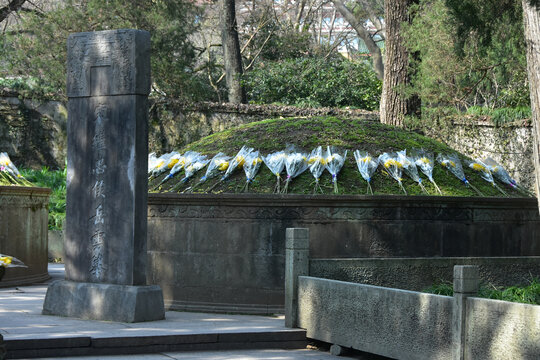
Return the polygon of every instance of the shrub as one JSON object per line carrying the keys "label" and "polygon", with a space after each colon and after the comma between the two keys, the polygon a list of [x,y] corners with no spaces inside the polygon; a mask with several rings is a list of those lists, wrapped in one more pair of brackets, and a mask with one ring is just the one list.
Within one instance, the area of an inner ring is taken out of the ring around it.
{"label": "shrub", "polygon": [[42,187],[51,188],[52,190],[49,206],[49,218],[48,222],[50,230],[61,230],[62,228],[65,217],[66,205],[66,170],[49,170],[46,166],[40,170],[21,170],[22,175],[28,180],[37,186]]}
{"label": "shrub", "polygon": [[367,64],[347,60],[339,58],[330,59],[320,58],[300,58],[280,61],[269,61],[260,63],[257,68],[244,75],[244,83],[250,101],[256,103],[277,103],[300,106],[323,107],[351,107],[369,110],[378,109],[381,92],[381,83]]}

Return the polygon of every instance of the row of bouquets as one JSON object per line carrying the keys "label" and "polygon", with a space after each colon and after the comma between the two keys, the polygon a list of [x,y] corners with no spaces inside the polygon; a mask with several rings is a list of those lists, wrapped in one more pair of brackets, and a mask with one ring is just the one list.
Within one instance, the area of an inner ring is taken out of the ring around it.
{"label": "row of bouquets", "polygon": [[[158,157],[154,152],[149,155],[148,168],[149,180],[155,179],[164,173],[169,173],[153,189],[157,188],[184,170],[184,177],[169,191],[176,191],[199,171],[206,167],[206,171],[198,183],[184,190],[189,192],[212,178],[220,178],[208,191],[229,178],[234,171],[243,169],[246,176],[245,191],[249,189],[249,184],[253,181],[263,162],[276,177],[275,193],[287,193],[290,182],[308,169],[314,177],[314,193],[322,192],[319,182],[325,170],[329,172],[332,178],[334,193],[338,193],[337,178],[345,162],[348,152],[332,146],[318,146],[309,153],[298,151],[293,147],[289,147],[284,150],[262,155],[255,149],[243,146],[234,158],[220,152],[212,158],[194,151],[187,151],[184,155],[174,151]],[[433,153],[421,149],[408,151],[386,152],[376,157],[365,151],[355,150],[353,153],[359,173],[367,183],[367,194],[373,194],[371,179],[379,168],[397,181],[403,192],[407,193],[402,183],[404,173],[416,182],[423,192],[428,194],[418,171],[423,173],[434,186],[437,192],[443,194],[433,178],[433,170],[436,162],[480,195],[483,195],[465,176],[462,164],[457,154],[439,154],[435,157]],[[491,158],[481,160],[467,161],[466,165],[480,174],[482,178],[500,191],[504,195],[508,194],[497,184],[496,180],[527,195],[532,195],[528,190],[520,186],[503,167]],[[285,171],[284,186],[281,186],[283,173]]]}
{"label": "row of bouquets", "polygon": [[30,186],[33,185],[22,176],[17,168],[13,163],[7,153],[1,151],[0,156],[0,185],[11,185]]}

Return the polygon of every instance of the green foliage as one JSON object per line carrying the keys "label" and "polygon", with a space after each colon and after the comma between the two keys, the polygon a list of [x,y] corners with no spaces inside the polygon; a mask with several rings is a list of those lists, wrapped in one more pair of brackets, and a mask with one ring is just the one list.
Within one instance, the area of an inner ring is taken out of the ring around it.
{"label": "green foliage", "polygon": [[1,56],[4,62],[10,66],[3,71],[22,76],[31,76],[38,80],[38,84],[52,88],[61,95],[65,94],[66,54],[66,41],[69,34],[74,32],[95,31],[120,28],[144,29],[150,32],[152,37],[152,74],[155,88],[168,95],[189,99],[193,99],[206,94],[208,90],[201,79],[193,70],[195,51],[189,40],[190,34],[196,29],[195,16],[195,7],[181,0],[167,1],[144,0],[133,2],[128,2],[117,0],[90,0],[82,2],[71,0],[51,4],[51,9],[42,13],[24,13],[18,29],[4,39]]}
{"label": "green foliage", "polygon": [[[421,0],[414,10],[417,15],[405,32],[406,43],[410,50],[419,54],[420,61],[415,64],[417,68],[410,91],[419,94],[425,107],[453,106],[461,110],[475,105],[492,108],[507,107],[529,107],[529,96],[527,80],[525,48],[520,0],[490,1],[477,0]],[[478,21],[481,28],[474,30],[463,25]]]}
{"label": "green foliage", "polygon": [[260,63],[254,70],[245,74],[244,81],[250,101],[256,103],[278,103],[301,106],[324,107],[351,107],[369,110],[378,109],[381,91],[381,83],[376,77],[374,73],[366,64],[354,62],[338,58],[327,59],[321,58],[300,58],[277,61],[268,61]]}
{"label": "green foliage", "polygon": [[40,170],[35,170],[25,169],[20,171],[22,175],[36,186],[41,187],[51,188],[52,192],[50,197],[49,210],[49,230],[61,230],[62,228],[65,217],[66,205],[66,170],[49,170],[46,166]]}
{"label": "green foliage", "polygon": [[492,109],[478,106],[474,106],[467,109],[466,114],[469,115],[480,116],[484,116],[488,117],[495,125],[499,126],[505,124],[514,122],[520,120],[527,119],[531,118],[531,107],[505,108],[500,108]]}
{"label": "green foliage", "polygon": [[[307,118],[272,119],[247,124],[211,135],[178,150],[181,154],[188,150],[197,151],[210,156],[220,151],[232,156],[244,145],[260,150],[263,155],[284,149],[288,144],[294,144],[304,151],[309,152],[317,146],[331,145],[350,150],[345,163],[338,177],[339,194],[365,194],[367,185],[358,172],[352,151],[357,149],[369,151],[372,155],[377,156],[384,152],[418,148],[423,148],[436,154],[440,152],[448,153],[456,151],[441,143],[413,132],[375,122],[358,119],[345,119],[333,117],[313,117]],[[445,196],[479,196],[470,188],[465,186],[461,181],[437,164],[432,175]],[[394,194],[398,195],[403,194],[397,182],[380,167],[372,179],[372,187],[376,195]],[[260,193],[272,193],[277,179],[263,164],[249,192]],[[289,193],[308,194],[313,193],[314,179],[310,172],[306,171],[290,183]],[[244,171],[236,171],[229,180],[216,186],[212,192],[240,193],[245,183]],[[499,191],[481,178],[479,174],[464,166],[466,178],[486,196],[501,196]],[[161,186],[157,186],[165,175],[150,182],[149,189],[157,187],[157,191],[168,191],[174,188],[183,175],[179,174]],[[409,195],[423,195],[419,185],[404,175],[403,183]],[[326,195],[332,193],[331,175],[325,171],[321,179],[321,185]],[[197,182],[205,173],[201,170],[191,181],[175,190],[180,192]],[[218,180],[213,179],[198,187],[196,192],[207,192]],[[420,175],[430,195],[436,195],[436,189],[424,176]],[[504,189],[512,196],[522,196],[512,189]],[[460,154],[462,161],[466,158]]]}
{"label": "green foliage", "polygon": [[[529,304],[540,305],[540,279],[536,278],[532,278],[527,286],[513,286],[506,288],[499,288],[489,285],[484,285],[480,287],[478,297],[492,299],[514,302]],[[446,282],[442,282],[435,284],[430,287],[423,290],[424,292],[447,296],[453,296],[453,287],[452,283]]]}

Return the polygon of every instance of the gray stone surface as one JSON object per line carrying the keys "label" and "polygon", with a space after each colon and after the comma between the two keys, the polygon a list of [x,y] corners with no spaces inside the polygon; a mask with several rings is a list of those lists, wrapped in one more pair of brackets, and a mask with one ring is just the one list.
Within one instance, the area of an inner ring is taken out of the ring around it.
{"label": "gray stone surface", "polygon": [[65,248],[66,275],[69,280],[87,282],[101,282],[123,285],[145,285],[147,189],[147,130],[148,112],[147,97],[150,86],[150,36],[148,32],[135,30],[115,30],[90,33],[80,33],[71,35],[68,40],[68,155],[67,198]]}
{"label": "gray stone surface", "polygon": [[28,268],[7,268],[1,282],[0,287],[18,286],[47,280],[49,276],[47,272],[47,247],[48,209],[50,189],[41,188],[10,186],[0,186],[0,253],[15,256],[26,264]]}
{"label": "gray stone surface", "polygon": [[502,287],[512,286],[520,284],[526,285],[532,277],[540,277],[540,257],[524,257],[463,257],[403,258],[320,259],[310,259],[310,276],[359,283],[416,291],[420,291],[442,281],[451,283],[453,279],[453,267],[458,264],[478,266],[483,285]]}
{"label": "gray stone surface", "polygon": [[160,320],[164,319],[163,297],[160,287],[155,285],[145,286],[134,286],[110,284],[84,283],[60,280],[50,283],[43,307],[43,315],[57,315],[84,319],[105,320],[121,322],[136,322]]}
{"label": "gray stone surface", "polygon": [[138,30],[114,30],[100,32],[72,34],[68,39],[67,85],[68,99],[68,144],[66,224],[64,254],[67,281],[54,282],[48,290],[42,313],[82,318],[128,322],[160,320],[164,318],[163,296],[159,286],[146,286],[147,195],[148,113],[147,97],[150,89],[150,33]]}
{"label": "gray stone surface", "polygon": [[307,330],[307,337],[397,359],[450,359],[452,355],[452,346],[451,321],[453,305],[453,298],[449,297],[364,285],[307,277],[300,277],[299,286],[299,326]]}
{"label": "gray stone surface", "polygon": [[309,229],[305,228],[286,228],[286,245],[285,286],[285,326],[293,328],[298,326],[298,277],[309,275]]}
{"label": "gray stone surface", "polygon": [[[267,349],[265,350],[233,350],[211,351],[177,352],[170,352],[155,354],[122,355],[110,356],[100,356],[64,357],[63,360],[99,360],[104,359],[119,360],[132,359],[155,360],[259,360],[307,360],[311,359],[318,360],[323,360],[354,359],[350,357],[337,357],[327,353],[315,350],[305,350],[307,349],[297,350]],[[53,358],[44,358],[41,360],[47,360]]]}
{"label": "gray stone surface", "polygon": [[527,360],[536,360],[540,358],[540,306],[469,297],[467,301],[467,313],[465,359],[492,360],[520,359]]}
{"label": "gray stone surface", "polygon": [[480,281],[479,274],[479,270],[478,266],[470,265],[458,265],[454,267],[454,278],[453,285],[454,293],[460,293],[477,294]]}
{"label": "gray stone surface", "polygon": [[454,306],[452,317],[452,322],[453,360],[465,360],[465,350],[467,339],[466,335],[467,317],[467,297],[476,295],[478,292],[480,279],[479,278],[479,270],[478,266],[468,265],[456,265],[454,268],[453,290]]}
{"label": "gray stone surface", "polygon": [[63,230],[48,230],[48,257],[49,261],[53,261],[56,259],[64,259],[64,235]]}
{"label": "gray stone surface", "polygon": [[[166,319],[161,321],[130,323],[107,321],[86,320],[41,314],[47,284],[16,288],[0,289],[0,319],[1,327],[0,332],[4,337],[13,357],[25,358],[36,357],[51,357],[85,355],[93,355],[98,359],[106,355],[135,354],[131,358],[142,358],[144,353],[167,353],[173,351],[235,349],[280,349],[291,348],[300,349],[306,347],[305,330],[284,328],[284,317],[272,317],[181,312],[167,312]],[[51,264],[50,269],[53,278],[63,278],[63,266],[59,264]],[[183,356],[189,356],[184,351]]]}
{"label": "gray stone surface", "polygon": [[[204,311],[225,311],[249,313],[270,313],[284,310],[285,238],[286,227],[310,228],[310,259],[314,263],[320,259],[373,258],[423,258],[427,261],[439,258],[464,257],[495,257],[540,255],[540,219],[535,199],[478,199],[439,197],[413,197],[391,196],[333,196],[222,194],[150,194],[148,212],[148,281],[162,287],[166,304],[170,309]],[[390,259],[389,263],[396,267],[386,269],[383,259],[377,269],[365,268],[366,278],[381,281],[389,279],[394,287],[403,287],[412,278],[424,281],[417,290],[430,286],[442,274],[451,282],[453,265],[425,267],[405,262],[402,266]],[[520,281],[529,270],[537,271],[538,265],[506,261],[507,273],[493,271],[503,278]],[[348,269],[337,267],[332,276],[347,275]]]}

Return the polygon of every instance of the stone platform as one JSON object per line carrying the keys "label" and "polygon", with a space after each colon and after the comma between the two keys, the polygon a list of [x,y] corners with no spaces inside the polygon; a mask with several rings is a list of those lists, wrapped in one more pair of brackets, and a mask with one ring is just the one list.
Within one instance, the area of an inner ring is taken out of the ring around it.
{"label": "stone platform", "polygon": [[[139,323],[129,323],[75,319],[40,314],[48,284],[38,284],[24,287],[0,289],[0,331],[3,335],[7,346],[8,358],[34,358],[89,355],[98,356],[121,354],[136,354],[202,350],[259,349],[303,349],[307,344],[305,330],[285,328],[283,316],[274,317],[239,315],[225,315],[168,311],[165,320]],[[54,280],[63,279],[63,265],[50,265],[49,272]]]}

